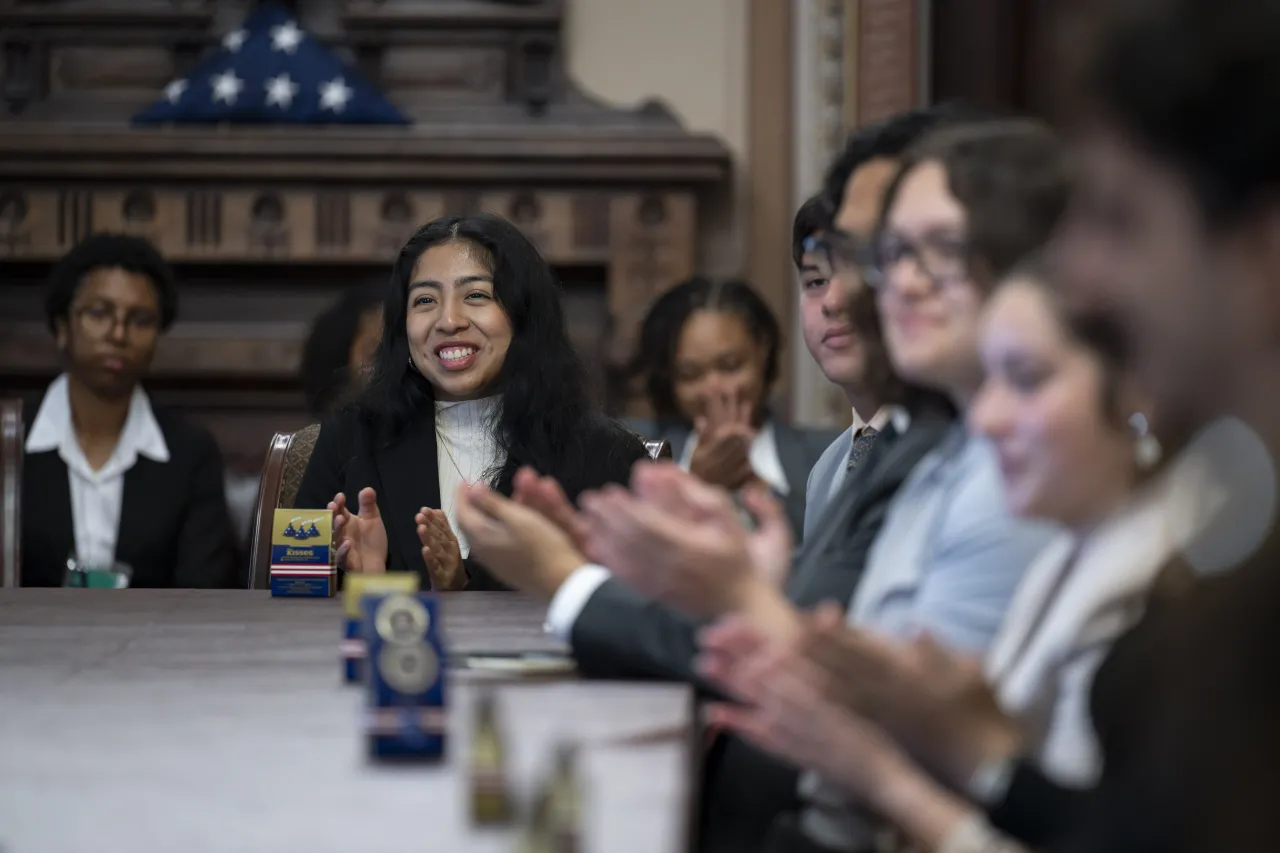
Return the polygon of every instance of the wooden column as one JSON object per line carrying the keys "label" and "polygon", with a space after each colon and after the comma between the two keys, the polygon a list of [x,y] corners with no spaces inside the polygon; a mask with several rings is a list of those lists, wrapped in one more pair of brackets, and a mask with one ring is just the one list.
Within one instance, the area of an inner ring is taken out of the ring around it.
{"label": "wooden column", "polygon": [[[749,0],[747,69],[748,115],[747,157],[749,168],[747,204],[748,214],[747,277],[777,315],[784,331],[794,327],[795,302],[794,275],[790,255],[790,225],[794,212],[792,128],[794,120],[793,97],[793,51],[791,3],[774,0]],[[779,398],[784,411],[790,410],[790,371],[783,370],[780,377]],[[804,357],[803,342],[791,340],[787,358]]]}
{"label": "wooden column", "polygon": [[[818,189],[821,175],[854,129],[920,105],[924,98],[921,47],[924,17],[929,4],[923,0],[795,0],[792,66],[796,69],[792,85],[795,109],[791,133],[795,180],[793,208]],[[798,321],[790,325],[793,341],[790,374],[796,384],[791,412],[805,422],[833,426],[848,423],[849,411],[844,395],[827,383],[804,351]]]}
{"label": "wooden column", "polygon": [[922,23],[917,0],[854,0],[851,19],[853,30],[857,36],[852,59],[856,87],[852,90],[854,126],[866,125],[920,105],[921,95],[919,44]]}

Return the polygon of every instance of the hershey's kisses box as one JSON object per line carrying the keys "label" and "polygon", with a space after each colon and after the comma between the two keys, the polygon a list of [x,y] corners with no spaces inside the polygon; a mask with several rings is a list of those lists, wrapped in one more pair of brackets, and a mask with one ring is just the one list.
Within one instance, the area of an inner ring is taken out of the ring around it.
{"label": "hershey's kisses box", "polygon": [[344,612],[343,636],[340,647],[343,664],[343,678],[346,683],[356,683],[362,679],[364,661],[367,651],[367,645],[361,629],[362,623],[361,599],[366,595],[396,592],[417,593],[419,586],[419,575],[409,572],[371,574],[346,573],[343,586]]}
{"label": "hershey's kisses box", "polygon": [[272,597],[333,597],[337,588],[337,573],[333,543],[332,512],[328,510],[303,510],[287,509],[275,509],[272,536],[270,574],[270,584]]}
{"label": "hershey's kisses box", "polygon": [[366,678],[368,693],[365,727],[371,757],[378,759],[406,758],[436,760],[444,757],[446,725],[445,651],[439,617],[439,600],[429,593],[365,595],[360,602],[363,615],[362,629],[367,643]]}

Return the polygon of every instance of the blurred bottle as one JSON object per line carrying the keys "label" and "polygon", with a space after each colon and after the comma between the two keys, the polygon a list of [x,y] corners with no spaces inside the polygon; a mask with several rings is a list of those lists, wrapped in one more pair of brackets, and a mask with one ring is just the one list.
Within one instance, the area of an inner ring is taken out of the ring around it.
{"label": "blurred bottle", "polygon": [[563,744],[557,749],[554,770],[548,784],[548,791],[550,799],[550,821],[551,849],[556,853],[578,853],[581,847],[582,801],[582,786],[578,766],[578,748],[572,744]]}
{"label": "blurred bottle", "polygon": [[504,825],[510,823],[514,815],[506,772],[506,746],[497,722],[496,703],[491,692],[485,691],[478,697],[471,743],[470,759],[472,823],[476,825]]}

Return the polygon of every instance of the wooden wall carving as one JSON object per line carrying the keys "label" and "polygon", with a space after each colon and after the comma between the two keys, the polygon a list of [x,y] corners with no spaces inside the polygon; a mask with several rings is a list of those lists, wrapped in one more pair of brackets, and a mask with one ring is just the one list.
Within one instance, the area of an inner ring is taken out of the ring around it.
{"label": "wooden wall carving", "polygon": [[183,289],[179,320],[160,346],[150,386],[161,403],[179,407],[213,427],[229,457],[253,471],[272,432],[307,422],[295,375],[311,319],[347,285],[385,280],[396,253],[415,229],[436,216],[485,210],[511,218],[538,244],[566,282],[566,308],[575,340],[602,376],[604,342],[628,341],[638,317],[656,293],[694,272],[700,197],[729,178],[729,153],[717,139],[688,134],[661,104],[624,111],[601,105],[575,88],[564,75],[561,36],[566,5],[560,0],[449,0],[309,0],[290,4],[303,28],[361,67],[414,122],[409,128],[130,127],[128,120],[239,23],[251,0],[0,0],[0,280],[0,392],[35,396],[59,367],[41,312],[41,285],[53,261],[88,233],[105,230],[139,234],[155,242],[178,269]]}
{"label": "wooden wall carving", "polygon": [[[618,193],[604,194],[591,190],[528,190],[440,192],[387,189],[263,190],[241,187],[197,191],[172,188],[97,187],[83,190],[31,189],[14,184],[0,191],[0,259],[55,260],[90,232],[103,230],[147,237],[173,262],[231,262],[250,261],[388,264],[418,225],[447,213],[482,211],[497,213],[517,224],[554,265],[611,265],[613,286],[621,290],[638,289],[641,302],[673,274],[691,268],[696,202],[690,192]],[[628,296],[619,294],[616,304],[627,305]]]}
{"label": "wooden wall carving", "polygon": [[[347,193],[220,191],[109,190],[69,194],[51,191],[15,192],[0,197],[0,258],[53,262],[76,242],[84,228],[38,227],[54,218],[93,222],[94,229],[137,234],[152,240],[172,262],[219,266],[223,262],[330,264],[333,269],[349,268],[353,279],[368,271],[385,276],[397,251],[421,222],[443,215],[460,198],[432,192],[362,191]],[[688,193],[513,192],[474,193],[474,203],[465,208],[500,214],[518,224],[554,266],[594,269],[612,317],[638,318],[661,289],[694,274],[695,199]],[[226,324],[184,318],[164,340],[152,372],[159,377],[198,377],[290,379],[297,371],[301,341],[287,326],[269,322]],[[56,355],[41,317],[24,320],[0,319],[0,363],[11,373],[44,374],[56,369]],[[19,211],[4,218],[5,198]],[[169,214],[143,216],[154,210]]]}
{"label": "wooden wall carving", "polygon": [[856,121],[854,126],[861,126],[882,120],[897,113],[920,105],[919,54],[920,22],[917,0],[858,0],[852,21],[857,37],[855,53],[857,87],[855,97]]}

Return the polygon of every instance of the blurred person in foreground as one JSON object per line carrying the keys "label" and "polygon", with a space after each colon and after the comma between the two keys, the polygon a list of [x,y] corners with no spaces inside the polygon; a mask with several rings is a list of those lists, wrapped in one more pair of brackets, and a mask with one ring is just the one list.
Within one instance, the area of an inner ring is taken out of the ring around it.
{"label": "blurred person in foreground", "polygon": [[1199,484],[1194,466],[1160,464],[1177,445],[1157,443],[1147,424],[1149,405],[1124,372],[1126,345],[1116,326],[1070,315],[1042,266],[1028,266],[1006,279],[984,313],[982,344],[987,377],[969,413],[974,428],[996,445],[1011,507],[1020,515],[1052,519],[1069,531],[1035,561],[1018,589],[1000,633],[981,667],[947,654],[926,636],[903,648],[843,627],[829,612],[811,618],[797,643],[769,644],[746,620],[730,620],[707,632],[705,667],[746,706],[720,705],[712,717],[801,765],[820,770],[893,823],[926,850],[985,852],[1013,844],[990,829],[980,805],[991,789],[991,774],[973,773],[973,758],[985,745],[966,736],[966,717],[979,713],[991,727],[990,742],[1022,755],[1029,766],[1066,790],[1081,790],[1096,782],[1102,766],[1089,712],[1089,684],[1112,643],[1140,617],[1160,573],[1191,534],[1178,511],[1182,490]]}
{"label": "blurred person in foreground", "polygon": [[1074,92],[1082,99],[1074,121],[1082,184],[1057,246],[1072,311],[1121,323],[1131,336],[1136,373],[1161,421],[1200,431],[1183,457],[1208,475],[1177,496],[1181,521],[1208,525],[1161,574],[1168,593],[1152,598],[1144,618],[1115,644],[1093,680],[1089,710],[1102,755],[1102,778],[1083,792],[1056,784],[1019,753],[990,713],[957,695],[949,738],[972,748],[953,778],[983,780],[976,794],[992,825],[1038,849],[1079,853],[1258,853],[1275,850],[1274,799],[1280,783],[1280,552],[1275,529],[1275,448],[1280,447],[1280,414],[1272,390],[1280,380],[1280,160],[1280,128],[1271,117],[1280,105],[1280,8],[1268,0],[1149,0],[1109,8]]}
{"label": "blurred person in foreground", "polygon": [[141,384],[151,365],[160,337],[177,315],[177,289],[172,270],[149,241],[136,237],[103,233],[88,237],[56,263],[47,288],[46,315],[65,369],[48,389],[27,425],[23,485],[22,586],[63,586],[70,557],[80,568],[109,569],[118,562],[130,567],[132,587],[227,587],[242,584],[224,486],[223,458],[209,432],[153,405]]}

